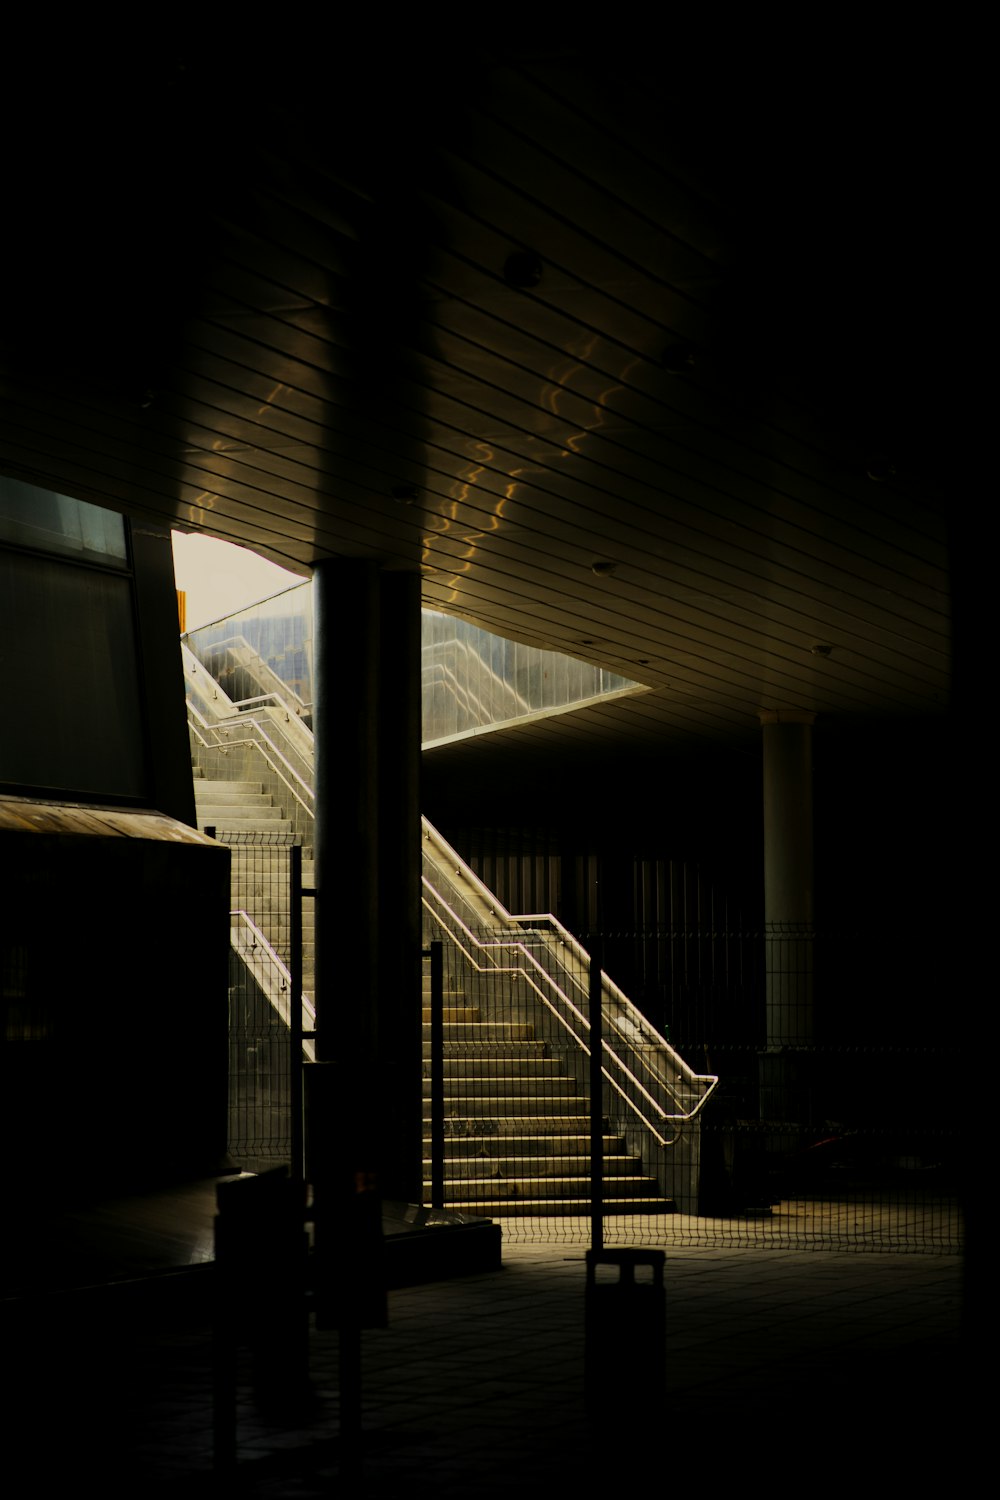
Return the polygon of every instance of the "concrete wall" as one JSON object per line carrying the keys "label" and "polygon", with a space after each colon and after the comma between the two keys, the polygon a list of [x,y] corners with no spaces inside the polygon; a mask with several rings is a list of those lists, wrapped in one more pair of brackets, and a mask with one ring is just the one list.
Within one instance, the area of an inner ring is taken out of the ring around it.
{"label": "concrete wall", "polygon": [[113,1186],[132,1191],[140,1185],[214,1170],[224,1154],[226,1137],[227,1047],[228,851],[204,843],[180,843],[173,838],[23,831],[0,827],[3,891],[0,959],[5,1026],[0,1053],[0,1144],[5,1182],[19,1193],[54,1192],[79,1197]]}

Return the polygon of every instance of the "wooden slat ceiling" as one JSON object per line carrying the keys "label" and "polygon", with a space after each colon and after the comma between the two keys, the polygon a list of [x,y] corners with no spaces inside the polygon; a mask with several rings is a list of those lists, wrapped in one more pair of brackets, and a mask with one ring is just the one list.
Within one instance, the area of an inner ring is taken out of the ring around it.
{"label": "wooden slat ceiling", "polygon": [[747,741],[763,709],[860,718],[940,713],[949,696],[948,463],[935,366],[946,339],[939,318],[916,316],[930,279],[944,275],[945,224],[917,223],[917,205],[945,192],[941,153],[912,121],[907,139],[854,99],[851,133],[838,113],[783,96],[767,115],[735,93],[713,111],[692,109],[637,47],[612,56],[558,47],[519,55],[475,54],[463,77],[444,54],[331,65],[141,53],[126,78],[114,63],[44,65],[44,108],[34,79],[7,101],[20,150],[6,199],[0,469],[83,498],[239,541],[304,572],[319,557],[373,557],[389,568],[422,569],[424,602],[512,637],[593,660],[652,686],[653,693],[588,714],[581,735]]}

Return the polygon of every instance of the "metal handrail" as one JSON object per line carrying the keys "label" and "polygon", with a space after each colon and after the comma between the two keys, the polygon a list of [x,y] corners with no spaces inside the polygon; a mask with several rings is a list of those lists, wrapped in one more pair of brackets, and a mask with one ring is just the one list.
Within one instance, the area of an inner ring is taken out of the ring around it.
{"label": "metal handrail", "polygon": [[270,692],[243,699],[236,699],[230,700],[236,709],[243,710],[256,705],[272,705],[282,710],[290,717],[290,711],[280,695],[276,693]]}
{"label": "metal handrail", "polygon": [[[474,909],[478,900],[484,923],[503,933],[505,928],[517,931],[501,941],[520,950],[570,1009],[579,1022],[589,1033],[589,1022],[556,980],[523,943],[525,926],[531,923],[547,954],[564,977],[569,987],[584,995],[588,990],[589,956],[577,939],[550,913],[513,916],[426,819],[422,819],[425,841],[434,849],[434,863],[450,867],[467,891],[455,892]],[[676,1076],[672,1081],[660,1075],[648,1056],[637,1058],[656,1086],[667,1091],[677,1103],[675,1090],[679,1087],[702,1092],[694,1107],[678,1115],[662,1108],[624,1060],[605,1043],[625,1077],[629,1079],[664,1120],[694,1120],[719,1082],[717,1075],[699,1074],[690,1069],[607,974],[602,972],[602,992],[609,996],[608,1022],[622,1044],[635,1053],[637,1048],[649,1049],[675,1060]],[[425,885],[465,932],[468,940],[478,948],[486,948],[435,887],[425,878]],[[551,928],[551,934],[537,930],[540,922]],[[567,959],[567,955],[577,960],[578,970]],[[581,1037],[575,1040],[588,1051]]]}
{"label": "metal handrail", "polygon": [[[511,914],[425,817],[422,821],[425,842],[431,843],[445,863],[453,867],[455,873],[481,902],[486,920],[500,927],[507,925],[521,933],[530,923],[537,932],[539,924],[548,924],[560,946],[567,948],[577,960],[580,974],[589,974],[590,955],[577,938],[550,913]],[[669,1046],[617,984],[605,973],[604,986],[640,1034],[651,1033],[649,1040],[654,1045]],[[562,962],[558,954],[552,953],[581,993],[587,993],[588,985],[570,966]],[[717,1075],[698,1075],[689,1070],[692,1080],[718,1082]],[[547,935],[539,931],[540,938]],[[677,1060],[686,1068],[681,1058]]]}
{"label": "metal handrail", "polygon": [[[483,921],[497,931],[496,939],[478,937],[438,887],[423,875],[424,905],[430,916],[477,972],[518,975],[577,1048],[589,1057],[590,1021],[572,995],[586,996],[590,957],[579,941],[550,913],[511,914],[426,819],[421,820],[425,839],[442,876],[448,865],[461,885],[455,896],[474,909],[478,903]],[[699,1075],[689,1068],[606,973],[601,972],[602,993],[608,997],[608,1022],[613,1037],[602,1039],[602,1073],[614,1091],[661,1146],[670,1142],[660,1131],[694,1120],[719,1082],[717,1075]],[[227,749],[246,744],[262,755],[310,818],[314,818],[314,789],[297,773],[252,714],[231,710],[224,720],[214,726],[189,702],[192,729],[205,747]],[[242,731],[249,725],[269,747],[309,800],[305,801],[255,740],[232,732],[236,726]],[[534,935],[556,974],[539,961],[525,940]],[[672,1062],[673,1078],[667,1078],[644,1052]],[[650,1087],[615,1049],[615,1040],[647,1077]],[[515,965],[484,962],[502,952],[518,959]],[[666,1108],[649,1088],[665,1093],[676,1109]],[[308,767],[308,756],[302,749],[289,747]],[[198,723],[215,744],[201,736]],[[691,1108],[690,1094],[701,1093]],[[221,736],[227,743],[221,746],[215,736]]]}
{"label": "metal handrail", "polygon": [[[565,928],[550,914],[515,915],[511,920],[522,927],[527,924],[548,923],[561,946],[566,947],[582,967],[585,974],[591,957],[576,937]],[[602,970],[602,988],[617,1004],[640,1033],[649,1024],[631,1001],[609,975]],[[570,966],[563,964],[569,979],[582,993],[587,993],[588,986]],[[712,1077],[718,1082],[716,1075],[703,1075],[691,1074],[694,1079]],[[612,1024],[620,1028],[620,1024],[613,1015],[609,1015]]]}
{"label": "metal handrail", "polygon": [[[256,647],[240,632],[212,643],[210,650],[214,652],[231,652],[236,658],[236,665],[248,671],[263,671],[280,684],[280,688],[270,695],[283,700],[283,706],[287,706],[287,700],[282,699],[284,694],[298,705],[302,714],[309,712],[312,705],[305,702],[301,697],[260,654]],[[250,665],[239,660],[238,654],[243,650],[254,660]],[[201,660],[192,650],[192,655],[196,655],[196,659]],[[297,717],[302,715],[296,710]],[[202,663],[207,673],[208,668]]]}
{"label": "metal handrail", "polygon": [[[266,959],[278,973],[282,981],[281,993],[290,995],[291,972],[260,928],[244,909],[235,909],[230,912],[230,917],[239,919],[252,935],[255,948],[259,947]],[[316,1015],[314,1003],[303,990],[301,997],[303,1015],[309,1019],[309,1026],[303,1029],[315,1031]],[[272,994],[265,991],[267,999],[286,1026],[290,1026],[290,998],[284,1007]],[[311,1061],[315,1061],[315,1044],[310,1040],[304,1040],[303,1049]],[[232,943],[233,948],[246,964],[246,959],[236,944]]]}
{"label": "metal handrail", "polygon": [[485,676],[494,688],[496,695],[507,700],[515,711],[505,717],[515,717],[532,712],[532,705],[513,683],[497,672],[489,661],[468,642],[452,640],[446,642],[436,642],[421,646],[422,672],[425,677],[429,671],[441,674],[439,679],[451,692],[457,703],[467,708],[474,704],[481,709],[483,705],[483,697],[470,685],[463,684],[447,659],[435,660],[437,652],[447,657],[453,654],[464,656],[466,662],[472,660],[476,663],[479,677]]}
{"label": "metal handrail", "polygon": [[[591,1050],[586,1041],[577,1034],[523,967],[495,965],[488,970],[477,962],[473,955],[459,941],[425,899],[424,904],[430,914],[473,968],[484,974],[520,977],[567,1032],[584,1055],[591,1056]],[[662,1135],[656,1125],[646,1117],[605,1065],[602,1058],[601,1073],[610,1086],[648,1132],[662,1146],[672,1145],[678,1137],[679,1130],[669,1137]],[[687,1123],[694,1115],[668,1115],[656,1103],[635,1077],[628,1070],[608,1044],[604,1041],[602,1049],[648,1100],[664,1125],[670,1122]],[[518,947],[516,944],[482,944],[470,933],[471,942],[478,947]],[[584,1023],[589,1030],[589,1022]]]}
{"label": "metal handrail", "polygon": [[[312,820],[315,816],[315,795],[312,787],[293,767],[258,721],[250,715],[241,715],[236,719],[228,718],[212,725],[189,699],[187,706],[190,726],[205,749],[227,750],[247,745],[262,755],[269,767],[279,778],[302,809]],[[234,734],[235,726],[242,732],[248,727],[257,733],[287,772],[287,777],[278,765],[271,764],[266,749],[245,734]],[[220,736],[227,742],[223,744],[217,739],[206,739],[204,735]],[[298,788],[289,781],[288,777],[293,778]]]}
{"label": "metal handrail", "polygon": [[[587,1042],[552,1002],[546,992],[522,965],[510,966],[495,965],[488,969],[478,962],[470,948],[485,952],[492,949],[514,950],[532,965],[561,999],[585,1032],[590,1033],[590,1022],[522,943],[515,939],[481,940],[445,901],[425,876],[423,883],[462,931],[469,945],[465,946],[425,896],[422,902],[429,915],[447,935],[473,969],[482,974],[504,974],[521,977],[582,1052],[589,1057],[591,1050]],[[708,1090],[693,1110],[674,1113],[664,1110],[608,1042],[602,1038],[602,1051],[644,1099],[663,1125],[688,1123],[696,1117],[708,1096]],[[602,1074],[617,1094],[660,1145],[671,1145],[678,1135],[664,1138],[605,1065],[602,1057]]]}
{"label": "metal handrail", "polygon": [[[307,797],[314,800],[314,791],[309,782],[296,771],[270,738],[258,719],[250,714],[238,714],[219,716],[217,722],[211,723],[189,699],[187,706],[190,713],[207,733],[223,735],[228,740],[235,730],[242,731],[248,725],[256,729],[274,750]],[[289,749],[305,762],[306,756],[289,743]],[[305,733],[310,733],[305,726],[301,726]],[[231,743],[240,743],[238,738]]]}

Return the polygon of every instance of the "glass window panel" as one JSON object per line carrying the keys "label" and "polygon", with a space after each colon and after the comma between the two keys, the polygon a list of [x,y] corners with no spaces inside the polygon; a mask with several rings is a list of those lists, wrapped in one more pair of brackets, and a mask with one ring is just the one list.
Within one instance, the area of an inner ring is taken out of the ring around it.
{"label": "glass window panel", "polygon": [[138,798],[145,793],[145,768],[130,578],[69,566],[57,561],[13,552],[0,555],[0,626],[3,642],[4,689],[8,702],[17,705],[0,736],[0,780],[25,786]]}
{"label": "glass window panel", "polygon": [[128,563],[124,520],[120,514],[14,479],[0,477],[0,539],[50,552],[81,556],[111,565],[123,567]]}

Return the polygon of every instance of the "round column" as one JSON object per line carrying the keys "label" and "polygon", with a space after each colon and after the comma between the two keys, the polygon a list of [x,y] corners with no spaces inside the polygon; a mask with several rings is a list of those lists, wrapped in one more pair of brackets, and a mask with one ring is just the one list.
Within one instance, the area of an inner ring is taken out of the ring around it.
{"label": "round column", "polygon": [[761,1113],[764,1118],[806,1120],[811,1111],[805,1068],[796,1059],[796,1049],[811,1048],[814,1037],[814,876],[812,766],[811,742],[815,714],[774,711],[761,714],[763,751],[764,888],[766,987],[766,1052],[761,1071]]}

